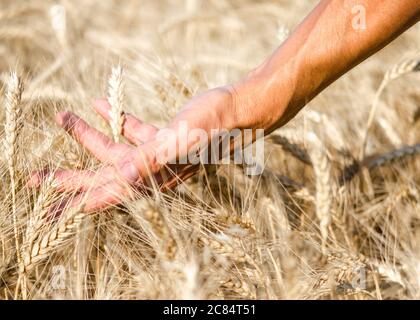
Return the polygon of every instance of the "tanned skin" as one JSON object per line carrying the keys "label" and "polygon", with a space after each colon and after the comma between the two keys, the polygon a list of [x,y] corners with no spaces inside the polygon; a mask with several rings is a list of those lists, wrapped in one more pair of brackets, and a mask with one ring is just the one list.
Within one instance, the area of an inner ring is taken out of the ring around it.
{"label": "tanned skin", "polygon": [[[176,131],[181,121],[187,121],[189,129],[199,128],[205,130],[210,135],[212,129],[264,129],[266,134],[282,126],[295,116],[306,104],[342,75],[382,48],[420,20],[420,0],[323,0],[305,19],[296,29],[286,42],[279,47],[263,64],[236,83],[210,90],[192,99],[166,128]],[[79,191],[76,197],[70,200],[70,207],[82,204],[84,212],[95,212],[120,203],[126,198],[131,196],[134,189],[140,189],[154,178],[161,188],[169,188],[186,179],[198,171],[198,166],[188,165],[166,165],[157,160],[162,149],[162,140],[156,138],[161,129],[143,122],[132,115],[126,114],[122,133],[131,144],[116,143],[71,112],[65,111],[57,114],[55,121],[103,163],[103,167],[97,171],[63,170],[54,172],[57,189],[63,192]],[[366,30],[354,28],[352,8],[362,5],[366,10]],[[105,100],[96,100],[93,107],[105,120],[109,121],[110,104]],[[49,173],[45,171],[34,173],[29,182],[29,186],[38,186]],[[174,142],[173,149],[178,145]]]}

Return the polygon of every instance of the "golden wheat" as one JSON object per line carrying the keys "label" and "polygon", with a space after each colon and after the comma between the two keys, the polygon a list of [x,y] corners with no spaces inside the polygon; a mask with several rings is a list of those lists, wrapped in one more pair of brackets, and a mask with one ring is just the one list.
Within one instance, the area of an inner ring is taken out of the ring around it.
{"label": "golden wheat", "polygon": [[[28,188],[26,182],[33,172],[45,167],[52,171],[74,169],[96,172],[99,162],[55,124],[54,116],[58,111],[69,110],[79,115],[95,128],[107,132],[88,104],[105,91],[111,104],[109,133],[113,140],[121,142],[124,110],[157,127],[165,127],[172,118],[195,94],[240,79],[286,39],[293,26],[315,3],[311,0],[275,2],[243,0],[226,3],[215,1],[101,1],[97,0],[52,2],[32,0],[3,0],[0,13],[0,105],[1,138],[4,150],[0,155],[0,299],[22,298],[39,299],[327,299],[418,299],[420,295],[418,276],[418,257],[420,238],[419,122],[418,55],[418,29],[414,28],[319,95],[289,123],[266,138],[263,175],[247,176],[243,165],[208,165],[196,176],[167,193],[154,192],[148,197],[133,190],[134,197],[117,206],[87,216],[78,208],[64,210],[59,217],[55,210],[75,194],[58,192],[52,174],[42,182],[39,190]],[[64,270],[65,280],[57,289],[52,285],[57,279],[57,268]],[[23,93],[22,82],[17,75],[24,75],[26,89]],[[395,59],[401,56],[410,57],[395,65]],[[8,70],[17,70],[10,77]]]}
{"label": "golden wheat", "polygon": [[72,209],[65,213],[65,217],[56,224],[48,231],[37,239],[32,243],[30,243],[23,257],[23,268],[25,272],[30,272],[37,263],[48,257],[49,254],[60,246],[64,244],[66,240],[75,235],[77,228],[86,216],[86,214],[79,212],[80,208]]}
{"label": "golden wheat", "polygon": [[109,79],[108,87],[108,100],[111,105],[110,116],[110,124],[115,143],[119,141],[122,129],[123,117],[124,86],[123,81],[123,70],[121,66],[119,66],[112,69],[112,73]]}

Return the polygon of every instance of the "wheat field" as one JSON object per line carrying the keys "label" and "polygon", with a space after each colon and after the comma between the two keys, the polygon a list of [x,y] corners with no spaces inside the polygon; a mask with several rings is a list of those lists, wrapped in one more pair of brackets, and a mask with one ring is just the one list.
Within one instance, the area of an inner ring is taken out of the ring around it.
{"label": "wheat field", "polygon": [[0,0],[0,179],[0,299],[420,299],[420,71],[420,25],[415,26],[386,48],[347,74],[309,104],[297,117],[265,139],[265,168],[261,176],[247,176],[240,165],[210,165],[172,191],[145,196],[139,195],[117,207],[89,215],[71,209],[54,220],[49,215],[51,206],[73,195],[58,193],[52,179],[47,179],[39,189],[26,187],[31,172],[45,168],[97,169],[100,163],[54,123],[54,115],[61,110],[72,110],[96,128],[119,140],[118,129],[109,127],[92,109],[92,99],[107,96],[114,90],[125,92],[114,99],[119,107],[158,126],[164,126],[191,97],[204,90],[238,80],[270,54],[316,4],[316,0],[234,0],[147,0],[62,0]]}

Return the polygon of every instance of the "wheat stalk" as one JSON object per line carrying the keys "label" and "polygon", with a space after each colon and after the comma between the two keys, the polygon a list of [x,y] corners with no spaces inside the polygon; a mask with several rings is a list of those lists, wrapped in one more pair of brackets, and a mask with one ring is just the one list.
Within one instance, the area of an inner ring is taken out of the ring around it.
{"label": "wheat stalk", "polygon": [[312,143],[310,155],[312,162],[316,179],[316,212],[317,216],[320,221],[320,229],[323,243],[322,247],[324,251],[328,235],[328,229],[332,220],[332,214],[331,212],[333,200],[333,181],[331,175],[330,163],[322,143],[315,134],[311,132],[308,136],[308,141]]}
{"label": "wheat stalk", "polygon": [[[9,170],[11,183],[12,203],[12,209],[13,229],[15,240],[16,252],[18,263],[21,263],[19,236],[17,221],[16,194],[16,168],[17,146],[17,140],[21,127],[21,110],[20,106],[23,89],[23,85],[21,80],[14,71],[9,75],[6,97],[6,112],[5,135],[5,153]],[[26,291],[24,287],[22,287],[23,298],[26,299]]]}
{"label": "wheat stalk", "polygon": [[115,142],[119,141],[122,129],[123,119],[124,88],[123,77],[123,70],[121,66],[118,66],[113,68],[108,84],[108,99],[111,106],[110,115],[110,124],[113,136]]}
{"label": "wheat stalk", "polygon": [[387,71],[381,83],[379,88],[376,93],[374,99],[368,118],[366,126],[362,136],[361,150],[360,154],[359,159],[363,159],[365,156],[368,135],[371,128],[379,105],[380,97],[386,87],[391,81],[403,76],[407,74],[412,72],[416,72],[420,71],[420,58],[413,59],[409,59],[397,64]]}

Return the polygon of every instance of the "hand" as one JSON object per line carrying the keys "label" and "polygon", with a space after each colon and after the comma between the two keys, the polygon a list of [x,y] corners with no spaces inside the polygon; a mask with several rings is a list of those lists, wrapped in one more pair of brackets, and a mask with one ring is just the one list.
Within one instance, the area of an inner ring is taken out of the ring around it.
{"label": "hand", "polygon": [[[156,137],[159,131],[157,127],[143,122],[130,114],[124,114],[122,134],[131,144],[113,142],[110,138],[92,127],[83,120],[74,114],[68,111],[57,113],[56,122],[97,158],[102,162],[103,166],[98,171],[82,170],[59,170],[54,172],[47,170],[33,173],[27,185],[35,187],[48,177],[53,174],[54,185],[59,192],[78,192],[75,197],[59,205],[58,212],[61,212],[64,208],[82,205],[85,212],[93,212],[121,203],[124,199],[133,195],[133,191],[150,187],[150,181],[153,179],[160,190],[171,188],[194,174],[198,171],[200,165],[182,164],[163,165],[157,161],[157,151],[161,143]],[[171,128],[175,130],[177,123],[183,120],[188,122],[191,128],[218,128],[222,125],[219,120],[221,115],[214,110],[227,110],[231,103],[231,95],[225,90],[212,90],[195,98],[186,106],[174,120]],[[106,100],[96,100],[93,107],[106,121],[110,121],[109,112],[111,107]]]}

